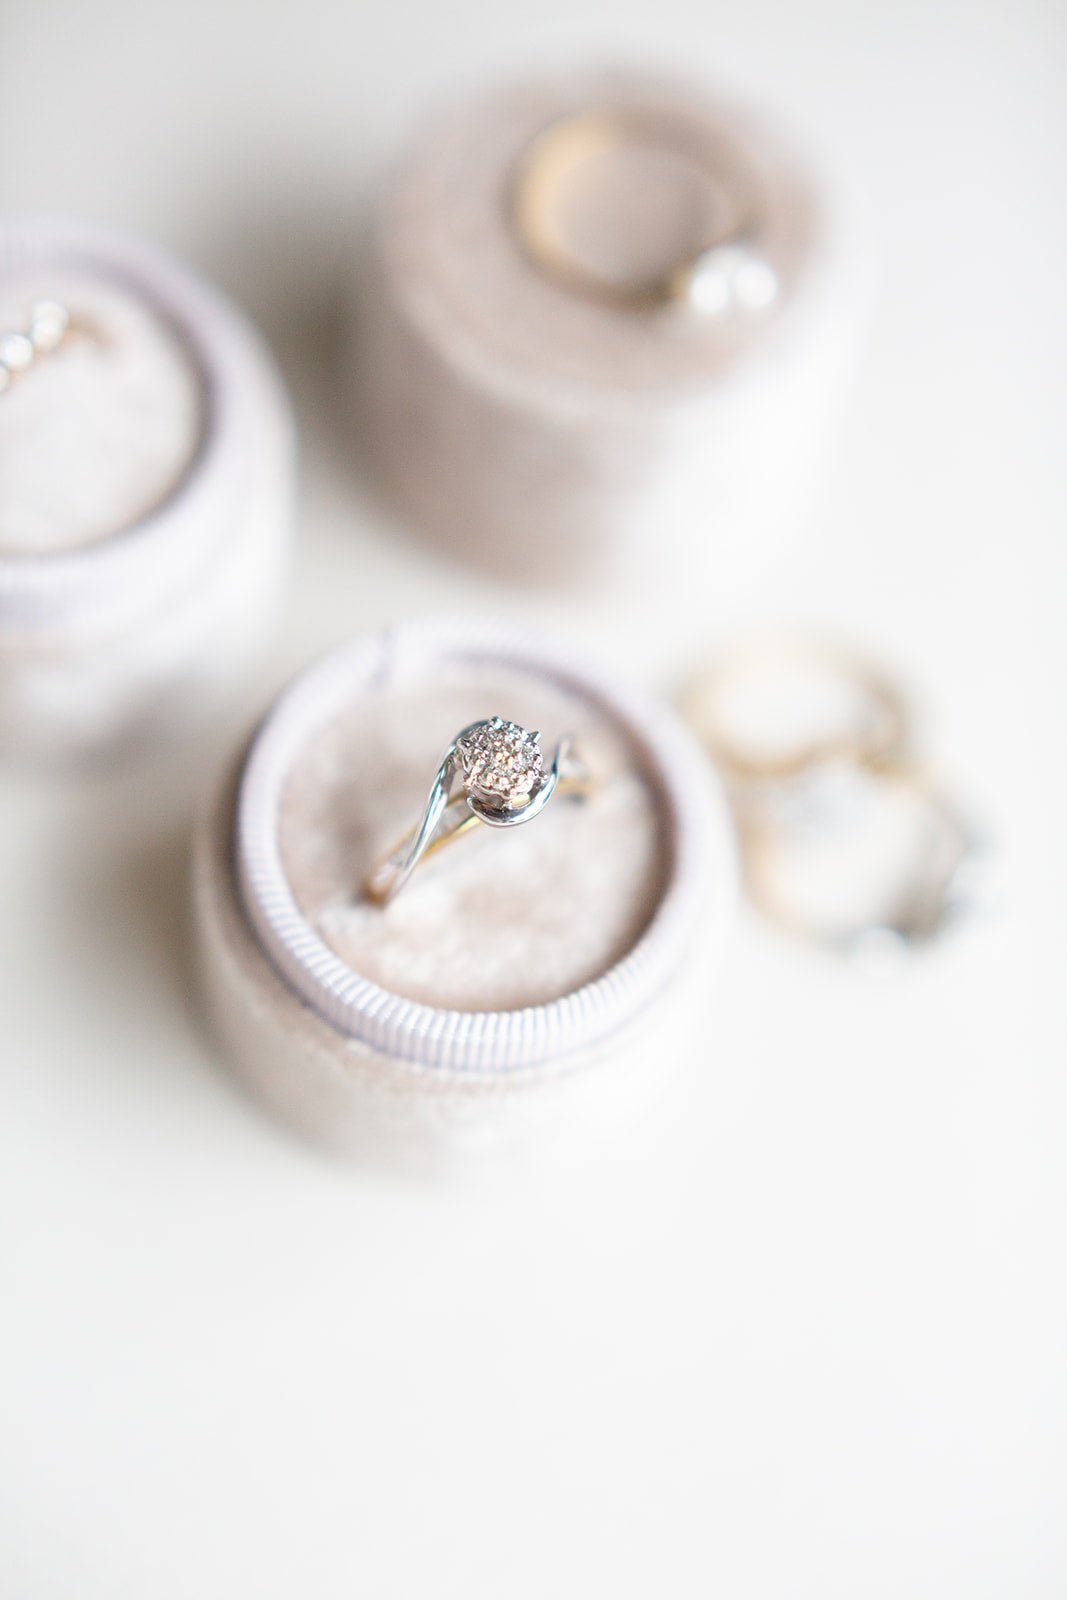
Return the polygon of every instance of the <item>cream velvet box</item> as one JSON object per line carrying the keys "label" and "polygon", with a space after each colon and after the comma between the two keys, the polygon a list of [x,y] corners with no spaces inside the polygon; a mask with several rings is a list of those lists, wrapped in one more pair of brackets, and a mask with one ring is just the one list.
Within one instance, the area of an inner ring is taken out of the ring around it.
{"label": "cream velvet box", "polygon": [[[439,118],[416,140],[382,197],[358,280],[353,336],[354,422],[374,479],[403,517],[425,537],[508,577],[639,595],[650,579],[684,603],[697,576],[756,572],[784,537],[800,526],[847,392],[864,320],[867,273],[862,227],[762,124],[689,83],[641,72],[610,71],[546,77],[497,88]],[[711,236],[722,218],[749,219],[779,280],[779,300],[763,314],[702,315],[677,308],[641,310],[602,301],[550,276],[524,246],[516,216],[517,179],[532,144],[545,130],[590,110],[640,122],[643,134],[581,169],[560,226],[584,266],[625,283],[664,271]],[[706,622],[706,608],[678,605],[679,624]]]}
{"label": "cream velvet box", "polygon": [[[714,994],[716,954],[735,902],[735,854],[730,822],[710,765],[666,707],[512,631],[457,624],[410,624],[342,649],[300,677],[269,710],[201,828],[195,855],[195,897],[204,988],[215,1028],[238,1072],[282,1115],[317,1140],[358,1156],[431,1162],[475,1147],[588,1138],[632,1111],[685,1049],[696,1010]],[[492,713],[543,729],[546,745],[569,732],[597,782],[583,800],[557,795],[535,821],[507,832],[481,827],[421,866],[403,892],[383,910],[361,898],[360,885],[373,862],[420,813],[441,754],[460,727]]]}
{"label": "cream velvet box", "polygon": [[0,752],[94,752],[179,726],[182,718],[200,714],[247,658],[272,612],[291,531],[294,447],[288,402],[274,365],[258,335],[231,305],[175,261],[131,239],[63,222],[0,222],[0,329],[17,335],[40,300],[59,301],[71,314],[70,336],[0,393]]}

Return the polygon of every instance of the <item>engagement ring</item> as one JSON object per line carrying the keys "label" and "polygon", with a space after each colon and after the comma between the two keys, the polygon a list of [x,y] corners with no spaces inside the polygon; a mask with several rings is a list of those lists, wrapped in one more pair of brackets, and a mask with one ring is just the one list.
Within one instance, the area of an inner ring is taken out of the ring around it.
{"label": "engagement ring", "polygon": [[364,884],[364,896],[378,904],[386,904],[398,894],[422,859],[480,822],[492,827],[507,828],[527,822],[540,813],[555,792],[580,794],[589,792],[589,774],[573,752],[569,737],[561,738],[548,765],[540,745],[541,734],[495,716],[469,725],[448,746],[433,783],[422,818],[369,874]]}
{"label": "engagement ring", "polygon": [[560,209],[560,199],[579,170],[630,143],[670,149],[712,172],[708,155],[694,142],[671,132],[651,116],[621,109],[591,110],[559,118],[536,136],[524,153],[518,171],[513,203],[515,226],[528,256],[545,272],[569,289],[624,310],[638,311],[682,306],[702,317],[714,319],[731,313],[764,314],[780,296],[779,276],[763,247],[760,224],[761,202],[755,192],[744,195],[739,212],[664,271],[642,282],[626,282],[583,266],[570,246]]}

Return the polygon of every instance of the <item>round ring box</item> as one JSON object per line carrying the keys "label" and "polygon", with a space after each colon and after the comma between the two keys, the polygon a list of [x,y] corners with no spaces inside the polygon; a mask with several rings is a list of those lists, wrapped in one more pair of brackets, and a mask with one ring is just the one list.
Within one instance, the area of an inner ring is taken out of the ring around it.
{"label": "round ring box", "polygon": [[70,313],[70,331],[57,348],[16,373],[0,396],[0,752],[95,753],[160,731],[175,732],[185,719],[201,715],[260,640],[278,594],[292,523],[294,443],[288,400],[266,347],[240,313],[183,267],[139,242],[62,222],[0,224],[0,332],[18,335],[41,303],[58,302]]}
{"label": "round ring box", "polygon": [[[865,264],[848,211],[830,200],[768,130],[688,84],[642,73],[598,72],[541,79],[496,90],[441,117],[419,137],[384,195],[358,279],[352,347],[355,416],[370,470],[388,499],[425,537],[508,577],[581,588],[614,580],[622,592],[693,591],[696,573],[715,578],[757,570],[808,503],[855,364],[865,296]],[[661,275],[715,234],[716,219],[750,217],[781,289],[766,313],[702,316],[694,310],[621,306],[556,279],[523,247],[514,198],[524,158],[544,130],[591,111],[649,130],[582,169],[559,225],[585,264],[622,282]]]}
{"label": "round ring box", "polygon": [[[342,649],[298,678],[270,709],[200,829],[193,868],[203,985],[215,1029],[239,1072],[282,1115],[319,1142],[361,1157],[434,1162],[450,1153],[526,1142],[580,1143],[632,1113],[685,1049],[697,1007],[713,991],[715,954],[735,901],[735,853],[731,822],[709,764],[668,708],[507,629],[420,622]],[[587,799],[555,795],[535,822],[505,831],[482,827],[420,866],[410,884],[384,909],[361,898],[360,885],[372,865],[420,815],[437,762],[459,728],[493,713],[542,729],[546,748],[569,732],[596,782]]]}

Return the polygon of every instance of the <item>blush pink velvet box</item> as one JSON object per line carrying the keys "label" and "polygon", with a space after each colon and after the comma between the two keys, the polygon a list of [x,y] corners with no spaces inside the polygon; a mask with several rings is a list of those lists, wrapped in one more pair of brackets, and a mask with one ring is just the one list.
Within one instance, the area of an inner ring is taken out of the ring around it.
{"label": "blush pink velvet box", "polygon": [[[497,87],[439,117],[417,138],[383,194],[358,282],[352,347],[355,425],[373,473],[389,501],[427,538],[503,575],[561,586],[642,594],[649,580],[678,599],[679,624],[706,625],[706,606],[685,607],[697,572],[714,579],[760,569],[783,538],[800,528],[847,393],[864,321],[868,277],[863,232],[829,180],[815,180],[775,132],[693,84],[649,72],[597,71],[543,77]],[[561,225],[583,267],[630,282],[663,273],[716,235],[724,217],[754,228],[781,287],[769,312],[702,316],[679,308],[638,310],[597,299],[551,277],[524,248],[515,217],[515,184],[532,141],[555,122],[591,110],[638,119],[646,134],[590,165]]]}
{"label": "blush pink velvet box", "polygon": [[[714,994],[716,954],[735,902],[735,843],[721,793],[706,758],[664,705],[511,631],[456,624],[411,624],[340,650],[299,678],[271,707],[200,832],[194,874],[203,980],[215,1026],[238,1072],[282,1115],[319,1141],[360,1156],[428,1158],[527,1139],[586,1140],[638,1103],[686,1048],[696,1009]],[[361,899],[360,886],[370,866],[420,814],[440,756],[460,726],[496,713],[543,730],[546,747],[569,732],[596,778],[595,792],[583,801],[557,794],[536,821],[505,832],[481,827],[422,865],[404,891],[384,910]]]}
{"label": "blush pink velvet box", "polygon": [[73,318],[70,336],[0,393],[0,753],[96,751],[161,730],[172,732],[183,717],[201,713],[255,646],[272,611],[291,531],[294,443],[287,398],[266,347],[241,314],[208,286],[162,253],[124,237],[62,222],[0,223],[0,332],[19,333],[40,299],[61,301]]}

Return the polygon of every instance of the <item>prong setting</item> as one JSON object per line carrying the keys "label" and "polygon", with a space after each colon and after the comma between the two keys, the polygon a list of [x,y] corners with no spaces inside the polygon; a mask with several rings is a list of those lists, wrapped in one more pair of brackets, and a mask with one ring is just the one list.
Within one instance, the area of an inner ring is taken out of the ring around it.
{"label": "prong setting", "polygon": [[545,783],[545,762],[539,743],[540,733],[531,733],[519,725],[497,716],[472,726],[460,735],[456,742],[456,754],[463,783],[469,801],[492,811],[517,811],[528,805]]}

